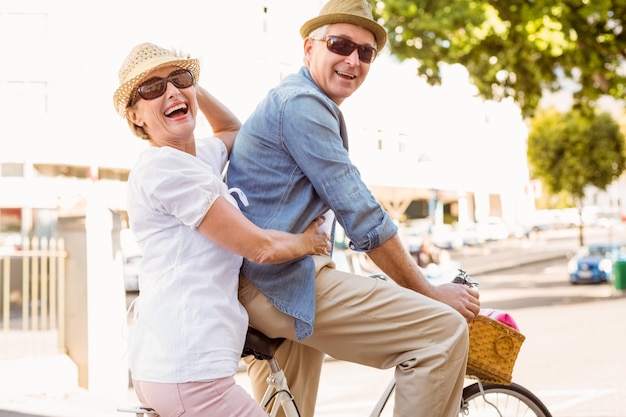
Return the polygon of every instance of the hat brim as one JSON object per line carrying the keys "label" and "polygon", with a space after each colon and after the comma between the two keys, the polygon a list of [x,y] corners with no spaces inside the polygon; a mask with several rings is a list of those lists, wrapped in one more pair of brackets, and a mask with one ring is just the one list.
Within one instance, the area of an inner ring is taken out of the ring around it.
{"label": "hat brim", "polygon": [[173,66],[190,70],[194,78],[194,85],[197,85],[199,78],[199,63],[198,59],[181,59],[168,56],[159,59],[151,61],[142,66],[138,67],[133,75],[126,81],[121,84],[115,92],[113,98],[115,107],[120,116],[126,118],[126,111],[128,104],[138,85],[148,74],[156,69],[164,67]]}
{"label": "hat brim", "polygon": [[312,31],[320,27],[330,24],[345,23],[357,25],[363,27],[371,32],[375,38],[377,46],[377,51],[380,52],[384,47],[387,41],[387,34],[385,29],[378,23],[370,19],[350,14],[335,13],[331,14],[321,15],[306,21],[302,26],[300,30],[301,37],[304,39],[308,37]]}

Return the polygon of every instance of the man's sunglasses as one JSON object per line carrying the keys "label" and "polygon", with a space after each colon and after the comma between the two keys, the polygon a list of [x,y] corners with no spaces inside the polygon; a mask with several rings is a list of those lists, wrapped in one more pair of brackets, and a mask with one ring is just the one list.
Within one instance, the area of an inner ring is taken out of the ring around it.
{"label": "man's sunglasses", "polygon": [[337,36],[330,35],[323,38],[310,38],[315,41],[325,41],[328,50],[342,56],[350,56],[357,48],[359,60],[368,64],[373,62],[377,55],[376,49],[370,46],[357,44],[347,39]]}
{"label": "man's sunglasses", "polygon": [[152,100],[157,98],[164,94],[167,88],[167,82],[171,82],[176,87],[180,89],[187,88],[193,85],[194,79],[192,72],[186,69],[178,69],[171,72],[166,78],[158,77],[153,77],[141,83],[137,88],[137,94],[142,98],[146,100]]}

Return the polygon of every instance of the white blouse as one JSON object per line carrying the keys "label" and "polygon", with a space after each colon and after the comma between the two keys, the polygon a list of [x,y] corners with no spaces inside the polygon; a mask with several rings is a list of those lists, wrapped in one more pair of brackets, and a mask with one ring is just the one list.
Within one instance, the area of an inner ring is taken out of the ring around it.
{"label": "white blouse", "polygon": [[130,368],[134,379],[151,382],[178,383],[209,380],[234,375],[237,369],[245,338],[248,321],[247,313],[237,299],[239,272],[242,258],[206,238],[196,229],[216,198],[220,195],[237,207],[220,175],[227,161],[227,152],[223,143],[216,137],[197,141],[197,157],[169,147],[151,147],[144,151],[131,171],[128,182],[128,212],[131,226],[143,254],[139,275],[140,296],[135,304],[135,321],[129,336],[129,352]]}

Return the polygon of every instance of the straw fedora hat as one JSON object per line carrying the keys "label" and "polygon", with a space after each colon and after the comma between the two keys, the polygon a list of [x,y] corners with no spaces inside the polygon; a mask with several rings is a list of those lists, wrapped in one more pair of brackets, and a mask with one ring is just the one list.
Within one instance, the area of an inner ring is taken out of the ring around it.
{"label": "straw fedora hat", "polygon": [[116,110],[122,117],[126,118],[126,111],[129,101],[133,95],[138,85],[148,73],[157,68],[168,66],[174,66],[190,70],[194,77],[194,85],[197,84],[199,77],[199,62],[197,59],[185,58],[180,57],[174,52],[150,43],[143,43],[134,47],[126,58],[119,71],[119,79],[120,85],[115,92],[113,96],[114,105]]}
{"label": "straw fedora hat", "polygon": [[322,8],[318,16],[305,22],[299,31],[304,40],[312,31],[324,25],[338,23],[347,23],[357,25],[365,28],[372,32],[375,38],[377,46],[377,51],[381,51],[385,45],[387,40],[387,34],[385,29],[373,19],[370,4],[365,0],[329,0]]}

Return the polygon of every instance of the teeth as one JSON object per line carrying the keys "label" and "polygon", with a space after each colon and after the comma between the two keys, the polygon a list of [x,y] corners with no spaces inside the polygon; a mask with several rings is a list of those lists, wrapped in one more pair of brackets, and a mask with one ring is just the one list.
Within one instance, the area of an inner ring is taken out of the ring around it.
{"label": "teeth", "polygon": [[343,76],[348,77],[352,79],[356,78],[356,76],[343,72],[339,71],[337,71],[338,74]]}
{"label": "teeth", "polygon": [[182,103],[169,109],[168,110],[165,114],[167,116],[178,110],[186,110],[187,106],[186,104]]}

